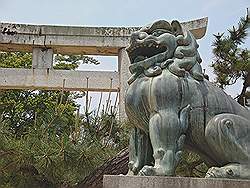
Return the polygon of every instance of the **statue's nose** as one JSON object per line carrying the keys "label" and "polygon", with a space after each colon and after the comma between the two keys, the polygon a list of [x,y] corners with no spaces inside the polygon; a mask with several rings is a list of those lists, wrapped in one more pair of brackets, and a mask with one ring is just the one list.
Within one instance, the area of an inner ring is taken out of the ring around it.
{"label": "statue's nose", "polygon": [[135,32],[131,34],[131,41],[141,40],[145,39],[148,35],[146,32]]}

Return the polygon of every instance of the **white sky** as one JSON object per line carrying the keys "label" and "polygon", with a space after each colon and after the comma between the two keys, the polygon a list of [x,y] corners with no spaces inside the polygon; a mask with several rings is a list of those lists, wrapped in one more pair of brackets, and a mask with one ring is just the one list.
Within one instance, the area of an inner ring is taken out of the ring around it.
{"label": "white sky", "polygon": [[[214,77],[210,67],[213,56],[211,50],[212,41],[214,40],[213,34],[220,32],[225,32],[234,25],[236,25],[240,17],[246,15],[246,8],[250,6],[250,0],[173,0],[156,0],[152,1],[142,0],[60,0],[0,0],[0,21],[5,22],[12,22],[38,24],[72,25],[91,26],[142,26],[152,22],[158,19],[162,19],[171,20],[176,19],[180,21],[187,21],[207,16],[209,20],[207,32],[203,39],[199,40],[198,42],[200,46],[199,51],[203,60],[202,66],[210,76],[210,79]],[[108,57],[106,58],[99,58],[103,63],[94,69],[111,70],[117,70],[117,59]],[[227,92],[233,96],[240,92],[240,83],[238,85],[227,89]],[[245,44],[245,47],[250,48],[250,37],[249,37]],[[91,69],[95,65],[89,66],[80,67],[86,69]]]}

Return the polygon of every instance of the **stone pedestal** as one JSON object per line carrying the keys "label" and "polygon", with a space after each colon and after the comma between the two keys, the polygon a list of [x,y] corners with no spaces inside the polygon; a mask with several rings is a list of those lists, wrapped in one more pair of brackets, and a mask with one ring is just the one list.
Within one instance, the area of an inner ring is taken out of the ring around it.
{"label": "stone pedestal", "polygon": [[145,177],[137,176],[119,176],[105,175],[103,181],[103,188],[250,188],[250,181],[248,180],[241,180],[219,179],[211,179],[197,178],[175,177],[157,177],[149,176]]}

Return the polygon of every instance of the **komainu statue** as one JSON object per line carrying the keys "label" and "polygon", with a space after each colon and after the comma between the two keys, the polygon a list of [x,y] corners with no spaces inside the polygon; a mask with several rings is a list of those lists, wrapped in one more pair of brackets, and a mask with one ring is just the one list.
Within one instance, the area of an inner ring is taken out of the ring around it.
{"label": "komainu statue", "polygon": [[128,81],[129,85],[126,95],[125,103],[127,115],[134,128],[131,136],[130,145],[129,174],[148,176],[174,176],[176,168],[180,160],[184,148],[188,148],[203,156],[207,164],[211,167],[206,174],[206,177],[219,178],[235,178],[250,179],[250,112],[244,107],[240,105],[222,90],[204,78],[201,67],[201,59],[198,52],[198,45],[194,37],[191,32],[182,27],[178,21],[169,22],[160,20],[132,34],[130,45],[127,50],[131,63],[129,69],[132,75]]}

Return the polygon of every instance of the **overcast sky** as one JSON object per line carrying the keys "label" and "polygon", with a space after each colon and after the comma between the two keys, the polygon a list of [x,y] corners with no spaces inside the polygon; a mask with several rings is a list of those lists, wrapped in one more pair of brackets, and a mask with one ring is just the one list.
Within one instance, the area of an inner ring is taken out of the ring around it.
{"label": "overcast sky", "polygon": [[[200,45],[199,51],[203,60],[202,66],[207,70],[208,74],[212,77],[212,71],[208,68],[211,64],[212,60],[211,44],[214,39],[213,33],[224,32],[233,25],[236,25],[240,17],[246,15],[246,8],[250,6],[250,0],[164,0],[156,0],[152,1],[140,0],[0,0],[0,21],[5,22],[12,22],[38,24],[74,25],[89,26],[142,26],[158,19],[162,19],[171,20],[176,19],[180,21],[187,21],[204,17],[208,17],[209,20],[207,32],[204,38],[198,41]],[[105,62],[98,69],[113,70],[117,68],[116,59],[103,58],[105,59],[100,59]],[[238,85],[238,87],[229,88],[228,92],[234,95],[241,90]],[[245,42],[245,47],[250,48],[250,38]]]}

